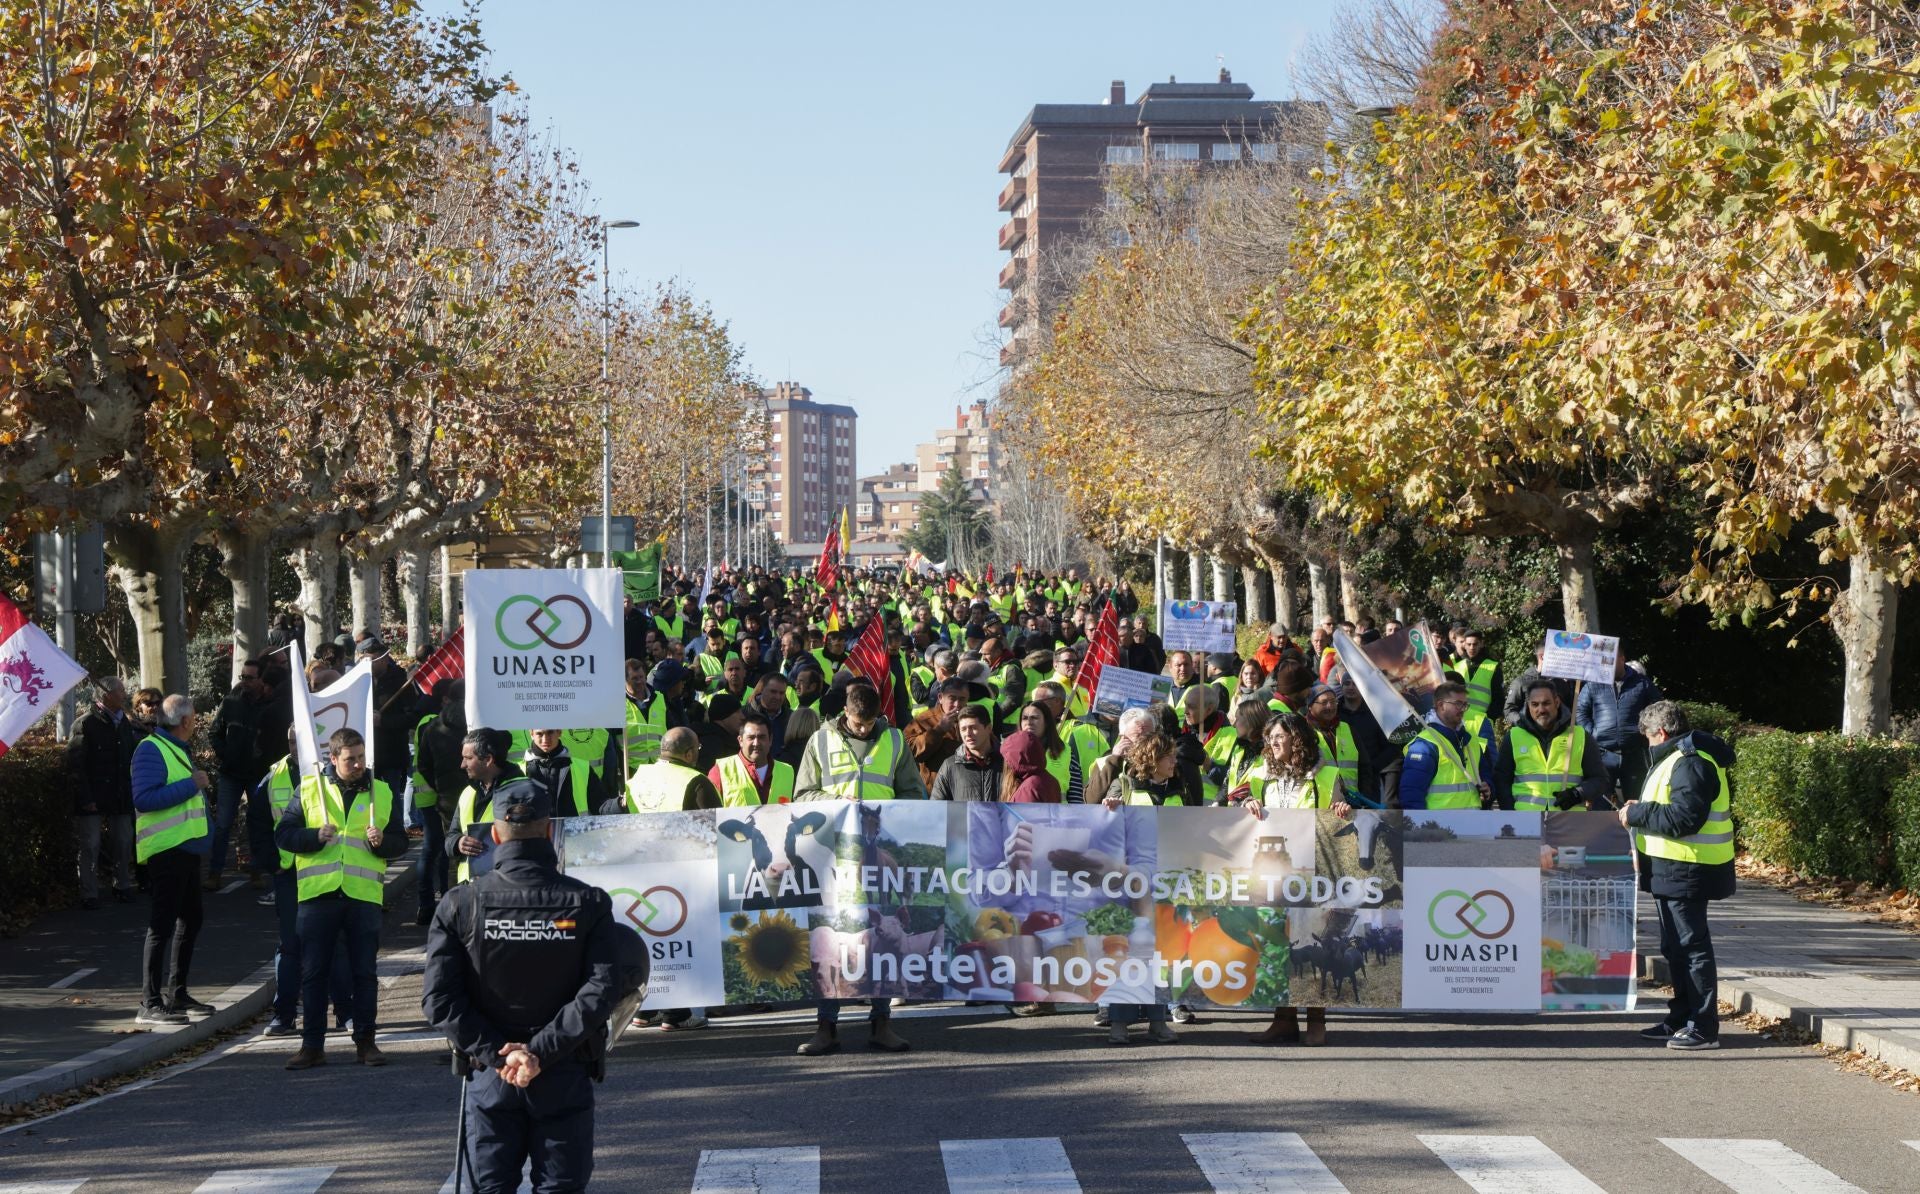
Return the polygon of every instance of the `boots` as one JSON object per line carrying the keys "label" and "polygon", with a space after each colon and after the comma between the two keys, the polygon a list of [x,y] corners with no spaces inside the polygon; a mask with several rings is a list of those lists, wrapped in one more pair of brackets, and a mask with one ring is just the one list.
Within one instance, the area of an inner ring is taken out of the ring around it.
{"label": "boots", "polygon": [[323,1050],[302,1047],[292,1056],[284,1068],[290,1071],[304,1070],[327,1064],[327,1059]]}
{"label": "boots", "polygon": [[804,1056],[821,1056],[837,1052],[840,1047],[837,1037],[837,1026],[819,1022],[813,1037],[798,1047],[797,1054]]}
{"label": "boots", "polygon": [[1260,1045],[1296,1044],[1301,1038],[1297,1009],[1288,1007],[1276,1009],[1271,1024],[1263,1031],[1249,1036],[1249,1042]]}
{"label": "boots", "polygon": [[371,1036],[355,1041],[358,1064],[374,1067],[384,1066],[388,1064],[388,1058],[377,1046]]}
{"label": "boots", "polygon": [[878,1019],[870,1021],[869,1048],[892,1053],[903,1053],[911,1048],[910,1043],[892,1030],[890,1018]]}
{"label": "boots", "polygon": [[1309,1046],[1324,1046],[1326,1042],[1326,1030],[1325,1025],[1326,1009],[1322,1007],[1307,1008],[1307,1022],[1304,1043]]}

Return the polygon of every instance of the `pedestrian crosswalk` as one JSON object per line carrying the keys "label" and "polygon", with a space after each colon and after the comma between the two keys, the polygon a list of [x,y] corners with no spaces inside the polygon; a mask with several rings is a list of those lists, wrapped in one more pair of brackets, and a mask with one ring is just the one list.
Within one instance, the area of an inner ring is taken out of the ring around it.
{"label": "pedestrian crosswalk", "polygon": [[[1464,1190],[1480,1194],[1604,1194],[1609,1189],[1533,1136],[1421,1133],[1411,1135],[1438,1163],[1418,1168],[1420,1189],[1443,1188],[1449,1171]],[[1180,1188],[1207,1189],[1219,1194],[1346,1194],[1349,1188],[1300,1133],[1277,1132],[1181,1134],[1193,1178]],[[1649,1150],[1663,1147],[1731,1194],[1854,1194],[1915,1188],[1915,1184],[1853,1183],[1777,1139],[1662,1138],[1639,1143]],[[1082,1187],[1067,1141],[1057,1137],[940,1140],[937,1151],[948,1194],[1080,1194]],[[705,1149],[692,1158],[691,1194],[816,1194],[836,1187],[832,1166],[824,1167],[820,1146]],[[324,1166],[222,1170],[203,1179],[193,1194],[318,1194],[337,1173],[349,1178],[352,1166]],[[89,1178],[11,1182],[0,1177],[0,1194],[88,1194]],[[688,1189],[684,1171],[652,1174],[645,1183],[648,1190]],[[618,1171],[622,1162],[616,1150],[606,1150],[599,1159],[604,1171]],[[1920,1139],[1879,1145],[1897,1152],[1900,1145],[1920,1152]],[[1617,1194],[1635,1187],[1619,1178],[1611,1188]],[[1377,1167],[1367,1177],[1369,1187],[1380,1183]],[[455,1187],[450,1175],[439,1190],[449,1194]],[[1850,1142],[1850,1154],[1873,1142]]]}

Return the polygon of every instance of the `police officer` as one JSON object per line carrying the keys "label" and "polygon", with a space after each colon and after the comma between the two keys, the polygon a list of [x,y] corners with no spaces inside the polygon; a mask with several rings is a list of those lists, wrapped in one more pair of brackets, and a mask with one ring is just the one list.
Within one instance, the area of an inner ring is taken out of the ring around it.
{"label": "police officer", "polygon": [[593,1081],[603,1079],[609,1020],[619,1004],[642,987],[649,967],[638,935],[616,922],[607,893],[561,874],[549,835],[552,806],[545,792],[525,779],[509,780],[493,793],[494,868],[440,900],[429,934],[422,1006],[427,1019],[471,1068],[463,1093],[463,1113],[475,1121],[464,1133],[462,1164],[481,1193],[516,1190],[524,1164],[532,1159],[531,1187],[542,1194],[584,1191],[593,1172]]}

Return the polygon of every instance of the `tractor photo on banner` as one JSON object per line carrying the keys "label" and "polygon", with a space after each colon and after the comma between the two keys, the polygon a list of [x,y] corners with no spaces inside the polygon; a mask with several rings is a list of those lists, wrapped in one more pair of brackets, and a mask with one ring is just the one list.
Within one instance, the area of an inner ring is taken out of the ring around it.
{"label": "tractor photo on banner", "polygon": [[464,573],[467,611],[465,645],[466,706],[468,725],[508,730],[581,729],[621,725],[625,715],[621,572],[616,569],[475,569]]}

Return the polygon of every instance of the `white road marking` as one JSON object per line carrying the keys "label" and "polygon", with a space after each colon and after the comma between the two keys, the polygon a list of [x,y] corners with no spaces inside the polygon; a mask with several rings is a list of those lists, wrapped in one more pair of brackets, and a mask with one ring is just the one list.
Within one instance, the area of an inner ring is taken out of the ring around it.
{"label": "white road marking", "polygon": [[230,894],[244,886],[248,883],[248,879],[235,879],[218,890],[217,894],[223,895]]}
{"label": "white road marking", "polygon": [[1059,1138],[1015,1138],[940,1142],[950,1194],[999,1194],[1006,1191],[1022,1194],[1080,1194],[1081,1188]]}
{"label": "white road marking", "polygon": [[0,1194],[70,1194],[81,1187],[89,1179],[81,1179],[77,1181],[53,1181],[0,1185]]}
{"label": "white road marking", "polygon": [[1737,1194],[1866,1194],[1861,1188],[1847,1182],[1777,1140],[1711,1139],[1663,1139],[1659,1141]]}
{"label": "white road marking", "polygon": [[66,989],[90,975],[97,972],[98,968],[90,967],[81,969],[49,985],[49,989]]}
{"label": "white road marking", "polygon": [[1603,1190],[1533,1136],[1419,1135],[1418,1139],[1452,1169],[1462,1180],[1481,1194],[1604,1194]]}
{"label": "white road marking", "polygon": [[334,1172],[334,1166],[315,1166],[311,1167],[219,1171],[196,1189],[195,1194],[315,1194]]}
{"label": "white road marking", "polygon": [[1182,1134],[1182,1139],[1217,1194],[1346,1194],[1347,1190],[1297,1133],[1221,1133],[1217,1134]]}
{"label": "white road marking", "polygon": [[821,1187],[819,1147],[809,1146],[781,1148],[701,1150],[691,1194],[819,1194]]}
{"label": "white road marking", "polygon": [[376,968],[379,984],[382,988],[389,989],[397,983],[400,978],[424,973],[425,957],[425,946],[384,954],[377,959]]}

